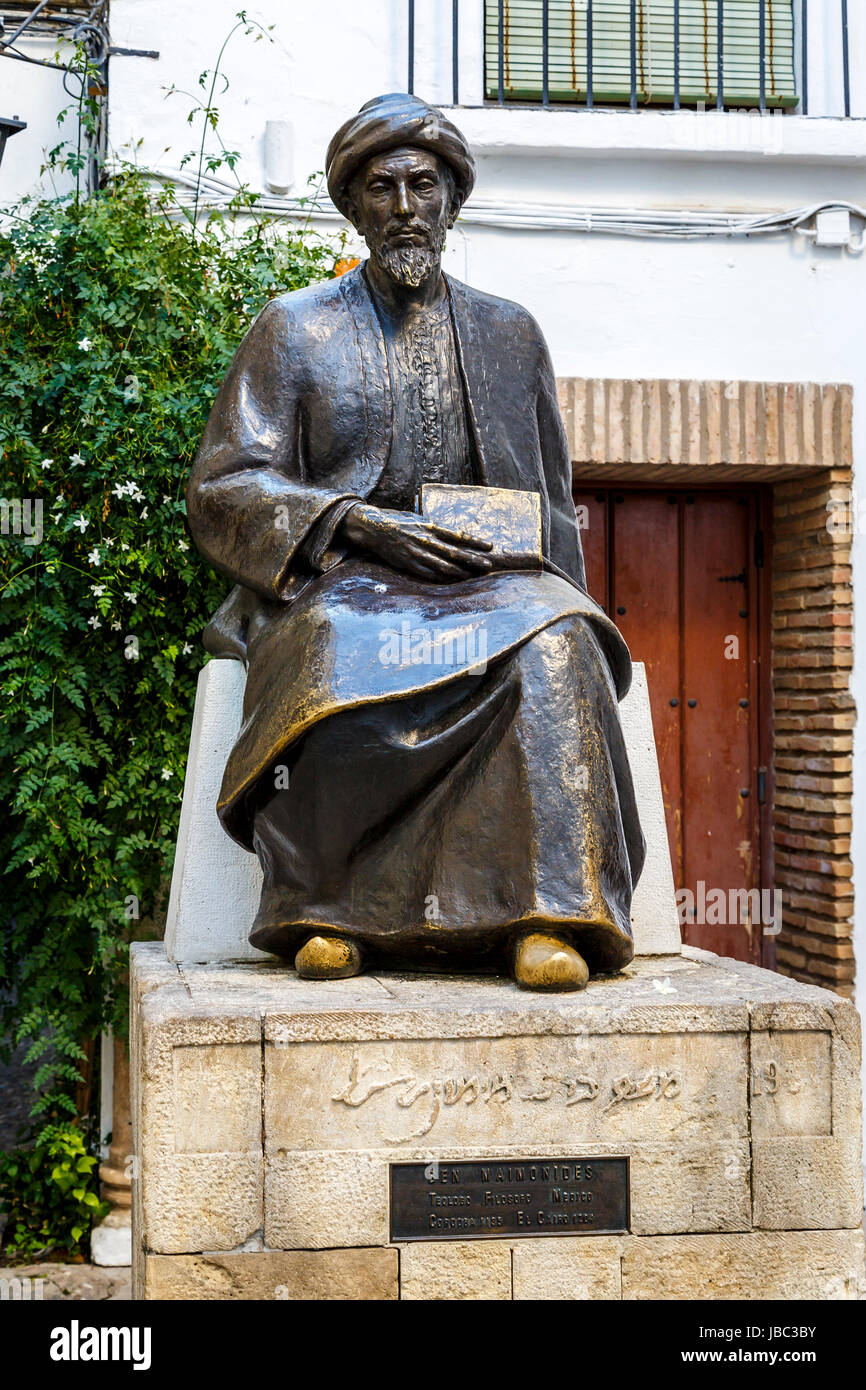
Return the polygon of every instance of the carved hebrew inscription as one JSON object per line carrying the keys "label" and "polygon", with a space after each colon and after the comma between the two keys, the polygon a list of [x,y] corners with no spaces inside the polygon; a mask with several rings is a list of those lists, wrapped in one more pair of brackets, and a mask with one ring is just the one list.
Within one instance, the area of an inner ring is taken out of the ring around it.
{"label": "carved hebrew inscription", "polygon": [[715,1143],[747,1137],[747,1040],[743,1033],[698,1034],[553,1036],[308,1043],[268,1048],[266,1055],[266,1125],[268,1146],[289,1150],[374,1148],[399,1144],[513,1145],[594,1142],[636,1139],[696,1141],[711,1135]]}
{"label": "carved hebrew inscription", "polygon": [[603,1102],[602,1114],[621,1104],[649,1099],[657,1100],[672,1099],[681,1093],[681,1081],[676,1073],[651,1070],[642,1075],[623,1075],[610,1081],[586,1074],[533,1076],[517,1072],[504,1072],[493,1075],[449,1076],[404,1074],[382,1078],[381,1069],[363,1070],[357,1050],[352,1057],[348,1084],[331,1098],[334,1102],[357,1109],[382,1092],[391,1091],[397,1108],[414,1110],[420,1124],[413,1131],[399,1136],[399,1140],[422,1138],[433,1130],[443,1106],[480,1103],[506,1105],[515,1100],[557,1104],[566,1107],[581,1103]]}

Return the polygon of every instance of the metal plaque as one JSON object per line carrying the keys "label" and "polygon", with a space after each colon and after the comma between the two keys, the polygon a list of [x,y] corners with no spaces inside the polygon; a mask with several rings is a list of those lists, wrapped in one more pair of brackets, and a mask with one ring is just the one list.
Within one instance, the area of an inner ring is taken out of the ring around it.
{"label": "metal plaque", "polygon": [[623,1232],[629,1230],[629,1161],[628,1157],[546,1158],[391,1164],[390,1169],[391,1241],[424,1241],[578,1235]]}

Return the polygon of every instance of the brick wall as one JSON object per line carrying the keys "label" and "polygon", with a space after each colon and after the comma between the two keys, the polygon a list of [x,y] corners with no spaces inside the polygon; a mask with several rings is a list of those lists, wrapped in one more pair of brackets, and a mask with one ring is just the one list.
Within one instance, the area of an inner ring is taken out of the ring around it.
{"label": "brick wall", "polygon": [[777,941],[777,966],[786,974],[834,988],[842,994],[853,994],[854,960],[852,941],[853,893],[850,852],[854,703],[848,687],[853,659],[850,534],[828,530],[828,502],[846,503],[852,478],[848,467],[777,485],[774,490],[774,521],[772,631],[775,779],[774,827],[775,886],[782,890],[784,927]]}
{"label": "brick wall", "polygon": [[663,381],[560,378],[557,390],[576,479],[591,481],[648,482],[682,484],[723,481],[774,482],[806,476],[821,467],[850,466],[853,395],[851,387],[805,383],[667,380]]}

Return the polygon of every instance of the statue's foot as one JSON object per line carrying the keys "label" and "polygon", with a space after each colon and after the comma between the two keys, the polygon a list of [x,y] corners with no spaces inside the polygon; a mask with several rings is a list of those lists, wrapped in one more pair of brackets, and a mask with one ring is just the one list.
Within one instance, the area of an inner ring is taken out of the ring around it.
{"label": "statue's foot", "polygon": [[303,979],[342,979],[354,976],[361,972],[362,961],[359,946],[352,938],[320,935],[314,935],[309,938],[295,955],[295,969]]}
{"label": "statue's foot", "polygon": [[589,979],[589,970],[582,956],[561,937],[553,933],[530,931],[517,938],[514,949],[513,972],[515,982],[522,988],[538,991],[563,992],[584,989]]}

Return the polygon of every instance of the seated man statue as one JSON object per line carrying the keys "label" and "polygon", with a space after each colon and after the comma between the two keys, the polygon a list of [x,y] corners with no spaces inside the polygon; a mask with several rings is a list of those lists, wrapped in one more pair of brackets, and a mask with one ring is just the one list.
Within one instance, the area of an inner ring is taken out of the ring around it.
{"label": "seated man statue", "polygon": [[[238,585],[205,634],[209,650],[248,662],[244,720],[225,772],[217,813],[229,834],[260,858],[264,886],[250,941],[262,950],[293,960],[301,976],[321,979],[349,977],[371,962],[405,969],[509,969],[518,985],[537,990],[579,990],[592,972],[619,971],[633,956],[629,906],[645,853],[617,705],[631,681],[630,655],[616,628],[586,592],[580,539],[570,490],[571,470],[549,354],[536,321],[520,306],[468,288],[441,271],[443,243],[474,183],[475,168],[465,138],[444,115],[411,95],[393,94],[370,101],[333,138],[326,157],[330,196],[370,247],[370,259],[340,278],[276,297],[261,311],[241,344],[213,407],[188,486],[189,526],[203,556]],[[441,524],[418,509],[422,490],[433,486],[533,493],[541,527],[536,567],[514,564],[481,527]]]}

